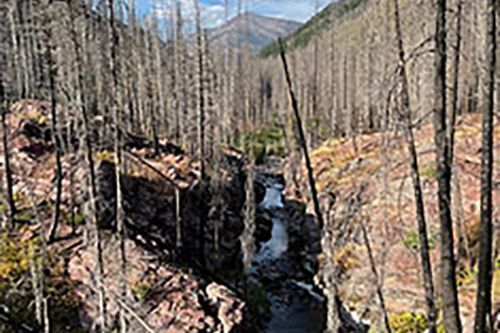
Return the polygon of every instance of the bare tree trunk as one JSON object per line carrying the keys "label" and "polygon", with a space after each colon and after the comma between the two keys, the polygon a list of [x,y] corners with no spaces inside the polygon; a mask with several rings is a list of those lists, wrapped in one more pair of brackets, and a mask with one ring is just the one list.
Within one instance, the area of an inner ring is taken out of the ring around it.
{"label": "bare tree trunk", "polygon": [[[115,178],[116,184],[116,225],[119,243],[120,270],[119,283],[120,296],[125,300],[127,292],[126,269],[127,262],[125,244],[125,213],[123,203],[122,183],[121,179],[122,175],[121,129],[121,115],[119,102],[121,101],[120,89],[118,79],[118,65],[117,61],[118,55],[119,36],[115,26],[115,11],[114,0],[108,0],[108,8],[110,16],[109,20],[110,46],[110,68],[112,77],[112,81],[110,85],[110,90],[111,106],[115,128],[114,137]],[[120,318],[120,332],[125,333],[127,330],[127,324],[124,309],[120,306],[119,320]]]}
{"label": "bare tree trunk", "polygon": [[447,0],[437,0],[436,17],[436,35],[435,90],[434,113],[435,139],[437,154],[436,162],[437,164],[438,200],[441,224],[440,233],[441,247],[441,297],[443,304],[443,319],[446,331],[460,333],[462,329],[460,318],[456,278],[455,272],[456,264],[454,252],[454,245],[453,226],[450,207],[451,199],[451,166],[448,159],[449,149],[449,141],[447,137],[446,97],[446,71],[447,55],[446,53],[447,45],[446,18]]}
{"label": "bare tree trunk", "polygon": [[18,32],[19,30],[16,25],[16,13],[18,9],[17,7],[18,1],[16,0],[10,0],[10,4],[8,12],[9,23],[10,27],[11,36],[11,44],[12,48],[11,52],[12,60],[13,70],[15,89],[16,96],[20,96],[22,91],[22,86],[21,75],[22,68],[20,65],[19,55]]}
{"label": "bare tree trunk", "polygon": [[496,0],[486,0],[487,9],[486,26],[486,63],[487,75],[484,82],[486,96],[483,108],[482,164],[481,169],[481,219],[480,242],[479,264],[478,287],[476,303],[476,312],[474,329],[474,333],[492,332],[492,326],[491,301],[492,297],[492,278],[493,270],[492,263],[493,205],[492,197],[493,179],[493,158],[494,153],[493,149],[494,113],[495,106],[494,100],[495,80],[496,58],[497,44],[496,35],[496,21],[495,4]]}
{"label": "bare tree trunk", "polygon": [[[296,126],[299,135],[300,143],[303,151],[311,194],[311,198],[313,201],[315,213],[319,228],[324,233],[328,231],[324,230],[324,221],[317,192],[313,169],[309,155],[306,138],[304,132],[299,110],[298,103],[294,93],[291,79],[288,67],[283,41],[279,38],[280,51],[281,59],[282,61],[290,98],[295,118]],[[337,332],[340,324],[338,308],[335,299],[336,295],[336,291],[334,291],[329,300],[329,307],[328,312],[329,314],[327,332],[335,333]]]}
{"label": "bare tree trunk", "polygon": [[403,115],[405,126],[407,146],[410,157],[411,171],[415,200],[420,246],[420,251],[423,279],[428,313],[429,333],[436,333],[437,308],[434,299],[435,296],[431,263],[424,202],[419,170],[419,164],[417,151],[414,138],[409,92],[409,86],[405,60],[406,59],[402,33],[399,4],[399,0],[394,0],[394,10],[395,24],[398,43],[398,51],[400,66],[400,76],[402,87],[401,95],[403,111]]}
{"label": "bare tree trunk", "polygon": [[456,39],[455,52],[454,56],[453,71],[453,84],[452,91],[451,112],[449,124],[449,143],[448,162],[451,167],[453,167],[454,153],[456,121],[459,106],[458,103],[459,94],[460,62],[461,58],[462,38],[462,22],[463,0],[458,0],[457,11]]}
{"label": "bare tree trunk", "polygon": [[3,141],[3,145],[5,165],[5,175],[7,198],[7,202],[9,207],[9,211],[8,218],[10,227],[13,228],[15,227],[15,223],[16,207],[14,199],[13,190],[13,179],[11,166],[10,161],[10,155],[9,138],[8,133],[9,131],[7,121],[7,115],[9,111],[7,104],[4,100],[4,94],[3,85],[0,80],[0,109],[2,120]]}
{"label": "bare tree trunk", "polygon": [[[449,140],[449,150],[447,158],[453,174],[452,179],[456,185],[457,197],[456,199],[452,198],[452,202],[460,199],[460,189],[458,177],[453,169],[454,164],[456,121],[459,111],[459,82],[462,42],[462,24],[463,0],[458,0],[457,8],[456,39],[453,68],[453,83],[452,92],[451,111],[449,123],[449,132],[448,136]],[[460,262],[462,255],[467,254],[466,236],[464,236],[463,231],[461,217],[455,216],[457,220],[457,233],[458,243],[457,262]],[[459,208],[460,202],[455,204],[455,207]]]}
{"label": "bare tree trunk", "polygon": [[384,317],[384,322],[387,332],[388,333],[393,333],[391,328],[387,309],[380,279],[377,269],[376,264],[367,230],[366,229],[365,223],[362,221],[360,222],[363,235],[364,242],[366,247],[369,258],[371,268],[376,284],[376,290],[382,310]]}
{"label": "bare tree trunk", "polygon": [[205,169],[205,103],[204,80],[205,76],[204,71],[204,55],[203,38],[203,34],[201,26],[201,16],[199,4],[198,0],[195,0],[196,31],[197,38],[198,64],[198,126],[198,143],[199,157],[201,165],[201,178],[204,179]]}
{"label": "bare tree trunk", "polygon": [[[253,257],[255,250],[254,238],[255,226],[255,209],[254,186],[254,174],[253,163],[252,161],[248,167],[246,189],[246,205],[244,221],[245,227],[241,237],[241,243],[243,255],[243,264],[244,270],[248,273],[251,268]],[[254,161],[252,155],[250,158]]]}
{"label": "bare tree trunk", "polygon": [[[61,142],[58,129],[57,104],[56,79],[58,69],[53,57],[53,33],[50,21],[45,22],[47,39],[46,52],[46,57],[49,69],[49,83],[51,107],[51,125],[52,137],[55,147],[56,169],[55,168],[56,180],[56,196],[54,218],[50,229],[48,238],[49,242],[53,242],[55,239],[60,219],[61,211],[62,183],[63,177],[61,157],[62,153]],[[47,6],[46,10],[50,12],[51,8],[52,0],[49,0]],[[48,12],[45,14],[47,17],[49,21],[52,13]]]}
{"label": "bare tree trunk", "polygon": [[180,191],[177,187],[175,190],[175,206],[176,228],[176,247],[177,255],[180,256],[182,255],[182,245],[183,247],[182,238],[182,215],[181,204]]}
{"label": "bare tree trunk", "polygon": [[[91,220],[92,220],[91,227],[94,234],[95,266],[95,276],[97,284],[97,289],[99,309],[99,322],[101,326],[101,331],[106,331],[106,300],[105,291],[103,287],[103,276],[104,272],[101,243],[101,237],[98,224],[97,207],[97,192],[95,166],[93,152],[90,123],[88,112],[86,105],[85,86],[85,82],[83,72],[83,63],[81,46],[78,42],[75,24],[75,14],[72,8],[72,0],[67,0],[68,7],[70,12],[71,19],[70,20],[71,24],[70,29],[75,55],[78,81],[77,81],[80,100],[79,100],[83,121],[85,142],[86,154],[86,158],[88,166],[89,182],[89,196]],[[86,21],[90,19],[88,11],[86,9],[85,14]],[[85,34],[87,33],[87,27],[84,27]]]}

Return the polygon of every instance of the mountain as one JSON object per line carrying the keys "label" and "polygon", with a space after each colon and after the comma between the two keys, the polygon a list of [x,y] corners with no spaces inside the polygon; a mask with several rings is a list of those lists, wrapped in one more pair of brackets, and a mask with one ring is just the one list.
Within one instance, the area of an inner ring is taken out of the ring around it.
{"label": "mountain", "polygon": [[227,40],[237,45],[242,45],[247,41],[254,52],[272,43],[279,37],[286,36],[297,30],[301,25],[301,23],[293,21],[263,16],[250,12],[237,16],[221,26],[208,30],[209,39],[213,45],[222,44]]}
{"label": "mountain", "polygon": [[[303,47],[307,45],[313,36],[319,34],[324,30],[329,28],[334,20],[337,20],[346,14],[351,12],[368,1],[365,0],[338,0],[324,8],[324,9],[314,16],[298,29],[287,36],[284,40],[289,50]],[[260,51],[260,55],[263,57],[273,56],[277,55],[279,51],[279,44],[275,41],[267,46]]]}

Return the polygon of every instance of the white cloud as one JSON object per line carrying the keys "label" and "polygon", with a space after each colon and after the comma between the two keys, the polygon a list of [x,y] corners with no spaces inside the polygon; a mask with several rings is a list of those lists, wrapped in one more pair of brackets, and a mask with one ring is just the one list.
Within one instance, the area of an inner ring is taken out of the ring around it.
{"label": "white cloud", "polygon": [[319,1],[309,0],[252,0],[252,10],[265,15],[296,21],[304,22],[327,5],[332,0],[317,0]]}
{"label": "white cloud", "polygon": [[[304,22],[332,1],[330,0],[248,0],[248,7],[242,9],[242,11],[251,11],[263,15],[302,22]],[[225,15],[224,0],[200,0],[201,13],[203,26],[209,28],[223,24]],[[157,2],[163,4],[155,9],[157,15],[165,20],[169,21],[171,17],[175,16],[175,0]],[[187,25],[193,23],[192,19],[194,16],[194,0],[178,0],[181,4],[184,18]],[[230,17],[236,16],[238,0],[229,0]],[[141,1],[143,8],[147,6],[152,7],[152,0]],[[243,0],[242,3],[247,3]]]}
{"label": "white cloud", "polygon": [[[211,27],[219,25],[224,22],[224,6],[217,4],[207,4],[200,0],[200,7],[202,23],[204,27]],[[160,6],[154,9],[157,16],[163,20],[168,22],[172,18],[176,16],[175,1],[169,1],[168,3],[164,3]],[[195,11],[194,0],[177,0],[180,2],[183,16],[186,25],[191,25],[194,23]]]}

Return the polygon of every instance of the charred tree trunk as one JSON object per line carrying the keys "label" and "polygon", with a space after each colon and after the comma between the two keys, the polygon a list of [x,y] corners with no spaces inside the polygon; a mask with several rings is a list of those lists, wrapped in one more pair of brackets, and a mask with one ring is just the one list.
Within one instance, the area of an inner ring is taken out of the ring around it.
{"label": "charred tree trunk", "polygon": [[[324,232],[324,222],[317,191],[312,164],[309,156],[307,143],[302,123],[297,100],[294,93],[291,79],[286,57],[283,41],[279,38],[280,53],[289,94],[295,119],[297,132],[298,132],[300,143],[304,156],[308,177],[309,187],[310,185],[311,196],[314,206],[315,213],[319,228]],[[336,295],[332,295],[332,300],[329,300],[329,314],[327,330],[332,333],[337,332],[339,323],[339,314],[335,299]]]}
{"label": "charred tree trunk", "polygon": [[494,99],[495,77],[497,43],[496,38],[496,21],[495,4],[496,0],[487,0],[486,39],[486,61],[487,75],[484,82],[486,95],[485,103],[483,107],[483,126],[482,149],[481,184],[481,220],[479,266],[478,285],[474,333],[492,332],[491,300],[492,296],[492,276],[493,272],[492,263],[492,245],[493,223],[492,219],[493,207],[492,194],[493,182],[493,147]]}
{"label": "charred tree trunk", "polygon": [[411,175],[413,185],[417,218],[420,246],[420,252],[424,285],[427,305],[429,329],[430,333],[436,333],[437,308],[434,299],[435,295],[429,245],[422,187],[420,177],[418,156],[414,137],[409,92],[409,86],[405,60],[406,58],[403,41],[399,4],[399,0],[394,0],[394,12],[400,67],[400,78],[402,86],[401,97],[401,101],[403,109],[403,117],[405,125],[407,146],[410,157]]}
{"label": "charred tree trunk", "polygon": [[446,18],[447,0],[438,0],[436,11],[436,30],[435,41],[436,45],[435,80],[434,120],[435,134],[435,141],[437,153],[436,161],[437,165],[438,199],[440,219],[441,263],[441,298],[443,305],[443,321],[447,332],[461,333],[462,329],[460,318],[455,270],[456,266],[454,251],[454,243],[453,226],[450,207],[451,199],[451,166],[448,159],[449,149],[449,141],[447,135],[446,99],[446,85],[447,43]]}
{"label": "charred tree trunk", "polygon": [[[54,242],[56,235],[58,226],[60,221],[61,209],[62,185],[63,177],[61,157],[62,149],[58,128],[57,105],[56,79],[57,73],[57,67],[54,61],[53,54],[53,34],[50,25],[50,21],[44,23],[47,27],[46,34],[47,41],[46,50],[46,57],[49,69],[49,81],[51,112],[51,125],[52,137],[55,147],[56,169],[55,167],[56,181],[56,198],[54,216],[48,238],[49,242]],[[47,9],[49,10],[53,0],[49,0]],[[50,14],[46,13],[48,19],[50,19]]]}
{"label": "charred tree trunk", "polygon": [[205,172],[205,109],[204,72],[204,55],[203,38],[203,34],[201,26],[201,15],[198,0],[195,0],[196,22],[197,47],[198,51],[198,113],[198,143],[199,157],[201,165],[201,176],[203,180]]}

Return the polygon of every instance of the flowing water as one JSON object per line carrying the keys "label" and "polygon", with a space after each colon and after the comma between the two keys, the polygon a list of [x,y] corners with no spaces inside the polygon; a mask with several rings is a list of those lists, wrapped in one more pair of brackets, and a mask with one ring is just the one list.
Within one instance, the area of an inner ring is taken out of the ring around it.
{"label": "flowing water", "polygon": [[266,194],[260,206],[271,214],[272,220],[271,238],[260,246],[260,250],[256,253],[253,263],[253,272],[257,278],[263,281],[269,299],[271,303],[271,319],[266,328],[265,333],[321,333],[324,328],[323,296],[317,293],[310,282],[297,281],[292,278],[294,274],[288,253],[289,241],[287,226],[290,221],[284,211],[284,205],[282,199],[282,193],[284,186],[280,183],[271,181],[266,188]]}

